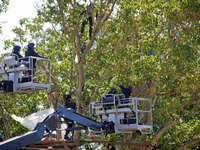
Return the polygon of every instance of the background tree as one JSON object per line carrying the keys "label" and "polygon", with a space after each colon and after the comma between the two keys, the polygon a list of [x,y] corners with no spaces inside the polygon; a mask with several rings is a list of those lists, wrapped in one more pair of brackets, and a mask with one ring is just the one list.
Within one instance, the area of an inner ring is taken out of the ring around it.
{"label": "background tree", "polygon": [[[152,99],[153,109],[154,130],[152,134],[147,136],[142,134],[134,133],[130,136],[124,135],[128,139],[143,141],[146,140],[151,142],[150,150],[155,146],[159,149],[174,149],[180,147],[188,147],[190,142],[194,142],[194,147],[198,147],[199,141],[199,77],[199,57],[200,53],[199,48],[199,2],[195,0],[191,2],[185,0],[181,1],[155,1],[151,0],[147,1],[132,0],[124,1],[92,1],[95,7],[92,13],[93,21],[97,11],[99,15],[98,21],[94,21],[93,32],[93,36],[89,39],[88,28],[87,24],[83,35],[81,35],[81,26],[84,16],[80,16],[81,12],[85,10],[84,3],[80,1],[76,1],[56,0],[58,1],[47,0],[38,10],[38,17],[32,20],[28,19],[23,19],[20,21],[21,27],[13,30],[16,34],[16,39],[9,42],[19,41],[23,43],[26,41],[25,35],[31,35],[31,40],[37,44],[36,52],[52,60],[52,76],[57,86],[52,86],[52,94],[48,96],[52,103],[59,105],[64,103],[61,96],[64,92],[69,91],[73,96],[78,106],[78,113],[86,112],[80,106],[99,99],[100,95],[106,93],[111,86],[118,87],[119,82],[134,85],[135,90],[132,94],[136,97],[148,97]],[[45,93],[39,93],[38,98],[31,95],[24,96],[27,100],[41,101],[50,106]],[[92,47],[94,40],[98,46],[96,48]],[[79,136],[77,133],[76,138],[78,142]]]}
{"label": "background tree", "polygon": [[[6,12],[7,11],[7,7],[9,3],[9,0],[1,0],[0,3],[0,13]],[[0,34],[2,34],[2,29],[1,24],[5,22],[0,21]]]}

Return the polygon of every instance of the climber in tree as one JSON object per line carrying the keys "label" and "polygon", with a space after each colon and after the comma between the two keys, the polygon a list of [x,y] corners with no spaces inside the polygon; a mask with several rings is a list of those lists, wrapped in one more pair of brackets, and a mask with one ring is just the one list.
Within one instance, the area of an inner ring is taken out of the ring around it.
{"label": "climber in tree", "polygon": [[[86,10],[82,11],[83,12],[79,15],[82,16],[83,14],[84,18],[82,23],[81,32],[81,37],[83,34],[85,26],[88,22],[89,20],[89,36],[90,40],[92,36],[93,20],[92,14],[93,12],[95,7],[94,6],[91,2],[86,8]],[[98,17],[98,14],[96,11],[96,21]]]}

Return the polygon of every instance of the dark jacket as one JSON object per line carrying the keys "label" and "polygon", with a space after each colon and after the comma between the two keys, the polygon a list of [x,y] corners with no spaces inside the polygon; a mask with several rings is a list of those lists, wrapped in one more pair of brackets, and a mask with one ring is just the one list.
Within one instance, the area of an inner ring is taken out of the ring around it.
{"label": "dark jacket", "polygon": [[[25,57],[31,56],[36,57],[45,58],[39,55],[39,54],[34,51],[34,49],[29,47],[25,53]],[[33,68],[35,68],[36,59],[33,59]],[[26,60],[27,61],[28,61],[27,57]]]}
{"label": "dark jacket", "polygon": [[122,92],[125,96],[125,98],[129,98],[129,97],[131,94],[132,90],[128,88],[126,88],[122,85],[120,83],[119,87],[121,88]]}
{"label": "dark jacket", "polygon": [[70,100],[71,99],[66,99],[65,104],[66,109],[67,108],[71,108],[76,109],[76,103]]}
{"label": "dark jacket", "polygon": [[31,56],[45,58],[39,55],[39,54],[34,51],[35,50],[29,47],[25,53],[25,57]]}
{"label": "dark jacket", "polygon": [[[17,60],[17,56],[18,58],[18,59],[23,57],[24,56],[20,55],[19,50],[15,50],[11,53],[14,54],[16,54],[14,55],[15,57],[15,60]],[[21,60],[18,61],[21,62]],[[16,57],[15,55],[17,55]]]}

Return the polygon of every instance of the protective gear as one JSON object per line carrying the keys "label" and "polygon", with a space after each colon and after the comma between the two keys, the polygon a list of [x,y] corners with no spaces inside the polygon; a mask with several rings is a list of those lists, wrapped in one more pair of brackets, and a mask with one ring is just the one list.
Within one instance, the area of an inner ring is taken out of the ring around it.
{"label": "protective gear", "polygon": [[[39,54],[35,52],[33,48],[30,46],[34,46],[34,43],[29,43],[28,46],[28,48],[26,52],[25,53],[25,57],[32,56],[36,57],[45,58],[39,55]],[[33,59],[33,68],[36,68],[35,63],[36,63],[36,59]],[[28,58],[26,58],[26,61],[28,61]]]}
{"label": "protective gear", "polygon": [[30,48],[34,47],[35,44],[33,43],[29,43],[28,45],[28,49],[30,46]]}
{"label": "protective gear", "polygon": [[[20,55],[19,50],[20,52],[21,47],[17,45],[16,44],[13,48],[13,51],[11,55],[13,55],[14,53],[15,59],[15,60],[19,60],[18,59],[23,57],[24,56]],[[18,61],[21,62],[21,59]]]}
{"label": "protective gear", "polygon": [[34,68],[33,73],[30,69],[29,74],[31,76],[27,77],[30,78],[27,80],[30,80],[32,74],[33,74],[32,78],[33,77],[35,73],[36,65],[35,65],[37,60],[35,59],[37,58],[31,58],[33,59],[27,58],[30,56],[43,58],[45,58],[39,55],[39,54],[35,52],[33,47],[34,47],[35,44],[33,43],[29,43],[28,46],[28,48],[26,52],[25,53],[25,57],[27,57],[23,60],[27,61],[31,60],[30,65],[29,63],[29,67],[33,68],[33,70]]}
{"label": "protective gear", "polygon": [[31,56],[45,58],[41,56],[37,53],[30,47],[29,47],[27,51],[25,53],[25,57]]}
{"label": "protective gear", "polygon": [[67,100],[71,98],[71,95],[67,93],[66,92],[63,96],[63,98]]}
{"label": "protective gear", "polygon": [[19,52],[21,49],[21,47],[17,45],[16,44],[13,48],[13,49],[15,52]]}

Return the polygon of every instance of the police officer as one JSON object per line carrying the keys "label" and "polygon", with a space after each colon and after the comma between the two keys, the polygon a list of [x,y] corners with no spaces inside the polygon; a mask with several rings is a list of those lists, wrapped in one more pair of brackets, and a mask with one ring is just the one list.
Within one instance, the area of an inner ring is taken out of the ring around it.
{"label": "police officer", "polygon": [[[30,56],[43,58],[45,58],[39,55],[39,54],[34,51],[34,48],[35,44],[33,43],[29,43],[28,46],[28,48],[26,52],[25,53],[25,57],[29,57]],[[36,67],[35,62],[36,64],[36,60],[34,57],[32,62],[31,60],[29,65],[32,70],[33,68],[33,76],[34,76]],[[26,78],[28,79],[23,79],[26,81],[24,82],[28,82],[25,80],[31,81],[31,77]],[[30,69],[29,71],[29,76],[30,74],[31,76],[32,72]],[[25,58],[26,61],[28,61],[28,58]]]}
{"label": "police officer", "polygon": [[131,94],[132,90],[133,92],[133,87],[129,85],[128,84],[126,88],[121,84],[118,86],[121,88],[122,92],[125,96],[125,98],[129,98]]}
{"label": "police officer", "polygon": [[68,108],[76,109],[76,103],[72,101],[71,100],[71,95],[67,93],[66,92],[63,96],[65,100],[65,107]]}
{"label": "police officer", "polygon": [[[76,103],[72,101],[71,100],[71,95],[67,93],[66,92],[63,96],[63,97],[65,100],[65,107],[68,108],[76,109]],[[69,139],[68,135],[70,131],[71,130],[66,130],[66,132],[64,136],[64,139],[69,140],[70,138]],[[72,123],[68,123],[68,125],[67,129],[72,128],[74,124],[73,121]]]}
{"label": "police officer", "polygon": [[[25,53],[25,57],[32,56],[36,57],[45,58],[39,55],[39,54],[34,51],[34,48],[35,44],[33,43],[29,43],[28,46],[28,48],[26,52]],[[33,68],[35,68],[36,59],[33,59]]]}
{"label": "police officer", "polygon": [[[14,54],[15,58],[16,61],[18,56],[18,60],[20,58],[24,58],[22,57],[24,56],[20,55],[19,51],[20,53],[21,47],[17,45],[16,44],[13,48],[13,50],[12,54]],[[18,61],[21,62],[21,59]]]}
{"label": "police officer", "polygon": [[25,51],[25,55],[26,57],[31,56],[39,57],[43,58],[45,58],[39,55],[39,54],[34,51],[34,48],[35,44],[33,43],[29,43],[28,46],[28,48],[26,52]]}

